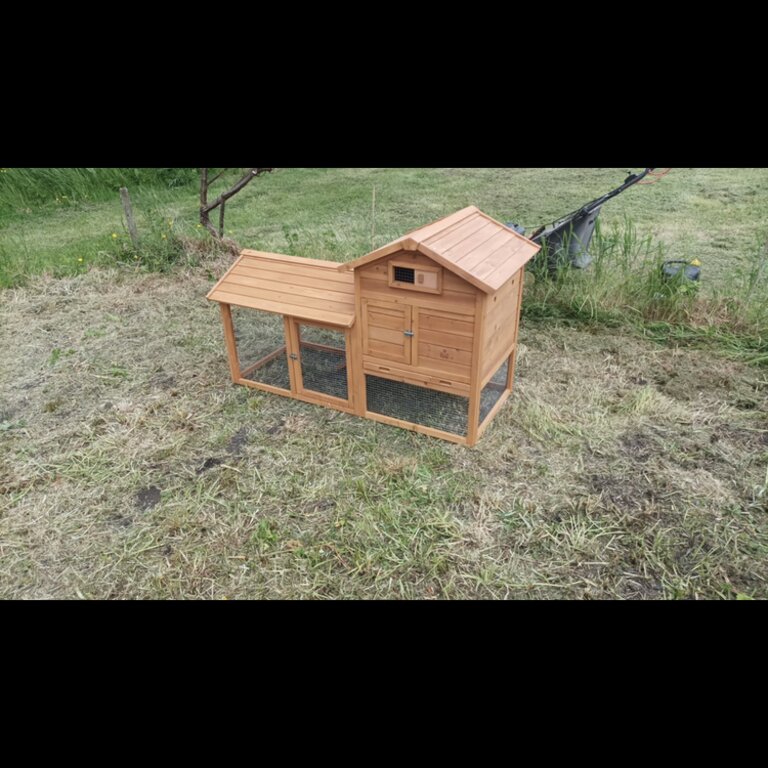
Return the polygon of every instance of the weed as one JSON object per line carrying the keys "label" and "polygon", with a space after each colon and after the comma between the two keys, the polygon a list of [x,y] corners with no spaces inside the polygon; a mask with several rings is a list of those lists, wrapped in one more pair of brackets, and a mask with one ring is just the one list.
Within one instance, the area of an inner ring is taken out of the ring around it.
{"label": "weed", "polygon": [[640,237],[634,224],[626,220],[606,231],[598,225],[591,251],[595,260],[590,270],[580,271],[563,264],[552,274],[545,259],[535,261],[524,304],[525,316],[533,320],[596,324],[615,328],[624,327],[666,344],[671,343],[717,347],[741,356],[756,364],[768,364],[768,342],[764,341],[764,330],[768,325],[768,281],[761,279],[768,271],[766,248],[761,240],[743,265],[737,266],[706,291],[698,283],[687,279],[681,269],[674,277],[666,277],[662,269],[667,256],[664,245],[648,235]]}
{"label": "weed", "polygon": [[[197,229],[195,189],[163,168],[145,182],[129,178],[142,240],[140,253],[118,256],[127,245],[114,178],[97,190],[56,189],[68,202],[35,202],[35,192],[0,196],[0,284],[18,286],[0,297],[0,598],[392,598],[765,599],[768,595],[766,373],[745,363],[768,363],[765,232],[761,232],[767,172],[694,169],[616,201],[604,211],[592,269],[527,286],[516,392],[474,451],[290,400],[230,387],[218,313],[201,299],[232,258],[208,259],[207,240]],[[253,246],[343,261],[370,249],[370,178],[378,186],[377,245],[473,201],[500,220],[545,221],[606,188],[614,172],[553,169],[288,169],[268,177],[227,214],[238,240]],[[661,282],[659,264],[666,258],[703,260],[705,282],[699,290]],[[714,215],[728,202],[728,219]]]}

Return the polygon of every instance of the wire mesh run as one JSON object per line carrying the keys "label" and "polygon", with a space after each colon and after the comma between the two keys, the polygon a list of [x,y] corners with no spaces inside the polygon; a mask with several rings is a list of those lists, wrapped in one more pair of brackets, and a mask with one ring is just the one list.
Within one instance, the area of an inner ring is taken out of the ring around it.
{"label": "wire mesh run", "polygon": [[270,385],[287,391],[291,390],[289,367],[286,344],[284,322],[282,316],[233,306],[231,309],[242,378],[252,382]]}
{"label": "wire mesh run", "polygon": [[480,424],[483,424],[506,390],[507,388],[507,380],[510,360],[508,358],[481,392],[480,413]]}
{"label": "wire mesh run", "polygon": [[300,325],[299,329],[301,353],[301,366],[303,386],[304,390],[320,393],[345,400],[349,399],[345,333],[332,329]]}
{"label": "wire mesh run", "polygon": [[468,430],[469,398],[445,393],[410,384],[398,382],[366,374],[367,408],[369,412],[465,437]]}

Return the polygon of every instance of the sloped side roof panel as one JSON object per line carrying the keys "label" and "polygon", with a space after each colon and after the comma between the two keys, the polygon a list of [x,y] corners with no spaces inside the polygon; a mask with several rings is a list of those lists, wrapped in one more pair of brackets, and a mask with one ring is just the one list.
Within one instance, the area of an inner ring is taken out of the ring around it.
{"label": "sloped side roof panel", "polygon": [[541,247],[485,214],[472,205],[439,221],[416,230],[386,246],[345,266],[353,270],[391,254],[401,249],[419,251],[487,293],[494,293],[498,290],[533,258]]}
{"label": "sloped side roof panel", "polygon": [[352,274],[340,272],[337,263],[246,250],[207,296],[209,300],[279,314],[321,324],[350,327],[354,324],[354,279]]}

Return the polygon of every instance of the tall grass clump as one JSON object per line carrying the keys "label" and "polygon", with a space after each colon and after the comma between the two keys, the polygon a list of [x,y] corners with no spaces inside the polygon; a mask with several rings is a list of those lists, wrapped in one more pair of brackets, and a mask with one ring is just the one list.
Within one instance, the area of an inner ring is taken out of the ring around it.
{"label": "tall grass clump", "polygon": [[100,201],[112,198],[121,186],[127,186],[132,189],[147,187],[159,187],[172,188],[192,183],[196,177],[196,169],[176,168],[2,168],[0,172],[0,213],[9,214],[16,210],[52,203],[80,203],[86,201]]}
{"label": "tall grass clump", "polygon": [[686,280],[682,271],[673,280],[665,277],[662,270],[666,257],[664,246],[650,235],[640,236],[633,222],[627,220],[605,231],[598,225],[590,250],[594,260],[588,270],[578,270],[565,263],[552,270],[546,252],[534,262],[531,269],[534,278],[528,286],[524,310],[528,317],[570,323],[594,323],[616,327],[633,325],[653,339],[688,344],[716,344],[744,354],[755,362],[768,364],[768,249],[763,237],[742,262],[735,262],[733,267],[715,283],[707,283],[706,270],[701,284]]}
{"label": "tall grass clump", "polygon": [[203,258],[213,256],[225,251],[226,246],[205,236],[201,238],[193,238],[182,233],[174,217],[168,217],[160,207],[149,207],[145,212],[145,224],[141,227],[138,247],[134,246],[130,238],[124,233],[113,233],[107,250],[101,254],[103,263],[119,262],[137,267],[147,271],[165,273],[171,271],[176,266],[198,266]]}
{"label": "tall grass clump", "polygon": [[737,331],[768,334],[768,234],[758,238],[747,257],[731,269],[728,278],[723,285],[714,289],[709,304],[710,314],[724,319]]}
{"label": "tall grass clump", "polygon": [[640,236],[633,222],[627,220],[605,232],[598,224],[590,250],[594,261],[587,270],[574,269],[566,262],[561,262],[556,269],[551,269],[550,255],[544,250],[531,266],[535,281],[527,300],[530,311],[550,314],[558,311],[575,319],[597,321],[626,318],[669,319],[681,317],[689,306],[696,292],[694,288],[685,289],[682,283],[677,281],[667,282],[662,278],[662,267],[665,257],[663,245],[649,236]]}
{"label": "tall grass clump", "polygon": [[63,202],[54,206],[40,205],[29,211],[16,210],[4,219],[0,215],[0,288],[23,286],[33,274],[46,274],[56,278],[78,275],[97,267],[109,267],[120,261],[151,271],[166,271],[176,264],[190,264],[209,255],[209,239],[195,223],[196,187],[191,186],[181,189],[170,189],[155,185],[142,187],[135,185],[130,189],[140,240],[138,249],[133,246],[126,226],[118,192],[110,193],[104,202]]}

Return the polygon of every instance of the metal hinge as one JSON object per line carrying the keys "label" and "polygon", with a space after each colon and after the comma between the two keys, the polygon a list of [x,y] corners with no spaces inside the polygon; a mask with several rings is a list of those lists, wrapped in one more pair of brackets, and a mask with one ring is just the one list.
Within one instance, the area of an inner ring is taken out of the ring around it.
{"label": "metal hinge", "polygon": [[415,333],[412,331],[404,331],[404,334],[405,336],[410,338],[415,336]]}

